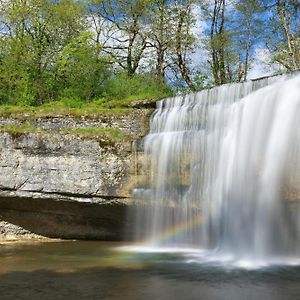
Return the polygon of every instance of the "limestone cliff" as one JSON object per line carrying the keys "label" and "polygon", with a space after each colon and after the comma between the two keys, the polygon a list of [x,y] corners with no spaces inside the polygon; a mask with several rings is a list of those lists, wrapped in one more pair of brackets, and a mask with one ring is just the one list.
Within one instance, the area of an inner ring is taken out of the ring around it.
{"label": "limestone cliff", "polygon": [[2,227],[2,237],[9,236],[7,232],[9,227],[6,222],[19,226],[35,234],[58,238],[121,239],[123,235],[124,221],[126,209],[131,202],[131,190],[136,182],[136,174],[134,156],[132,152],[132,142],[147,133],[151,109],[134,109],[123,113],[92,117],[57,116],[26,119],[7,117],[0,119],[0,220],[6,225]]}

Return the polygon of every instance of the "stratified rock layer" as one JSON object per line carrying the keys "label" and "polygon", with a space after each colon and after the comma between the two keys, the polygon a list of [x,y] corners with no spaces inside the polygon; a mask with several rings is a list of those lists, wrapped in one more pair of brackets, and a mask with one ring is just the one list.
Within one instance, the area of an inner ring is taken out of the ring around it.
{"label": "stratified rock layer", "polygon": [[[4,132],[0,133],[0,221],[8,222],[32,233],[55,238],[81,239],[119,240],[124,237],[124,224],[127,210],[131,205],[131,190],[136,184],[135,160],[132,151],[132,142],[147,133],[150,110],[135,110],[128,114],[97,119],[86,119],[70,117],[49,117],[26,121],[40,130],[34,133],[21,133]],[[116,140],[110,137],[92,134],[86,135],[62,134],[61,130],[75,128],[114,128],[124,133],[124,138]],[[1,118],[1,124],[20,124],[20,121],[9,118]],[[14,234],[14,229],[10,233],[7,225],[5,233],[11,238]],[[0,229],[4,227],[4,223],[0,223]]]}

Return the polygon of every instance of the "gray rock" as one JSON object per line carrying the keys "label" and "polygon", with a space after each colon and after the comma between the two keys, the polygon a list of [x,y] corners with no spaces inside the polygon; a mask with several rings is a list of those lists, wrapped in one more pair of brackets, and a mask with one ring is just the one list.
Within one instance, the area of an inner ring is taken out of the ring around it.
{"label": "gray rock", "polygon": [[[0,133],[0,221],[0,230],[6,226],[4,222],[10,222],[30,232],[49,237],[71,238],[106,239],[121,239],[126,208],[131,202],[131,189],[135,185],[136,179],[134,156],[131,151],[131,145],[134,139],[141,137],[147,132],[149,111],[137,110],[130,114],[119,116],[107,116],[100,119],[67,117],[46,117],[26,121],[40,130],[36,133],[13,134],[6,132]],[[61,134],[61,129],[78,128],[89,127],[116,128],[126,133],[127,138],[120,141],[111,141],[106,138],[94,136],[88,137],[66,134]],[[19,120],[1,118],[0,125],[14,125],[21,124]],[[98,211],[99,219],[93,212]]]}

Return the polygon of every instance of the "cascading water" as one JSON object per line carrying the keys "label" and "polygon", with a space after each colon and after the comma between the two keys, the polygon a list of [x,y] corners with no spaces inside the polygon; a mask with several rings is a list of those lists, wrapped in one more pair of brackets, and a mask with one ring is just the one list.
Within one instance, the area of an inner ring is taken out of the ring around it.
{"label": "cascading water", "polygon": [[143,155],[147,162],[148,176],[143,188],[135,189],[135,197],[142,200],[143,205],[139,211],[137,218],[137,240],[147,240],[147,244],[156,247],[182,248],[191,247],[205,249],[223,256],[229,255],[234,260],[247,259],[261,261],[270,261],[300,256],[300,88],[300,75],[291,76],[280,76],[237,84],[226,85],[193,94],[171,98],[159,102],[151,120],[150,132],[143,140]]}

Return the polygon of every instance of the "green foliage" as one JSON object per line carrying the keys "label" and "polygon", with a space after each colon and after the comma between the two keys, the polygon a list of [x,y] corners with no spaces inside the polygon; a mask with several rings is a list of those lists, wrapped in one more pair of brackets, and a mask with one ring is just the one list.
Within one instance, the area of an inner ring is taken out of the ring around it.
{"label": "green foliage", "polygon": [[[171,91],[165,84],[159,83],[149,74],[137,74],[130,76],[117,69],[113,73],[113,67],[106,54],[102,52],[100,45],[93,42],[93,35],[88,24],[84,20],[85,9],[79,2],[68,0],[59,1],[43,0],[32,0],[28,2],[13,0],[2,5],[2,13],[7,29],[12,34],[0,36],[0,104],[16,105],[22,107],[40,106],[45,104],[57,102],[47,107],[65,110],[72,109],[83,109],[88,103],[93,102],[93,106],[102,109],[108,101],[115,100],[158,99],[169,95]],[[113,106],[125,106],[119,104]]]}
{"label": "green foliage", "polygon": [[[211,86],[210,80],[202,75],[209,73],[202,69],[203,73],[196,72],[199,67],[192,65],[191,55],[202,42],[198,39],[194,29],[197,24],[195,12],[198,5],[208,11],[207,18],[199,15],[200,21],[211,23],[213,31],[206,30],[204,34],[211,35],[209,46],[211,61],[203,67],[211,70],[216,84],[245,80],[250,69],[256,47],[266,45],[274,62],[283,66],[287,70],[296,70],[300,67],[299,8],[297,1],[251,0],[237,0],[228,8],[223,0],[215,1],[216,11],[212,3],[194,0],[190,1],[116,0],[90,0],[86,1],[64,0],[57,1],[49,0],[0,1],[1,16],[0,21],[0,105],[17,105],[21,110],[25,108],[30,111],[32,106],[41,107],[41,114],[48,110],[77,113],[81,110],[87,112],[100,111],[107,108],[130,107],[131,102],[137,100],[157,100],[172,95],[174,91],[200,90]],[[215,21],[207,19],[215,15]],[[224,3],[224,11],[220,8]]]}
{"label": "green foliage", "polygon": [[58,85],[57,89],[59,92],[59,97],[64,98],[84,100],[87,101],[98,96],[103,92],[105,83],[110,76],[110,73],[104,58],[100,58],[97,54],[96,48],[91,46],[88,42],[90,35],[89,33],[84,33],[70,41],[69,44],[64,47],[58,58],[56,66],[57,84]]}
{"label": "green foliage", "polygon": [[132,111],[132,108],[124,107],[119,107],[109,108],[105,107],[97,101],[90,102],[79,107],[71,107],[67,104],[61,101],[50,102],[39,106],[27,106],[5,105],[0,105],[0,117],[12,117],[19,120],[24,121],[44,117],[48,117],[60,115],[65,115],[69,116],[80,117],[85,116],[91,118],[97,118],[103,116],[121,116],[126,115]]}
{"label": "green foliage", "polygon": [[201,71],[197,70],[195,73],[193,80],[194,81],[195,89],[198,91],[205,89],[207,89],[213,87],[213,82],[209,79],[207,75],[202,74]]}
{"label": "green foliage", "polygon": [[106,87],[103,97],[112,100],[145,100],[143,99],[155,100],[169,96],[172,92],[170,87],[163,83],[157,81],[153,75],[148,73],[141,74],[137,74],[133,76],[128,76],[126,73],[122,72],[115,75],[115,77],[108,81]]}
{"label": "green foliage", "polygon": [[46,101],[53,99],[57,96],[57,83],[58,79],[55,66],[62,50],[84,30],[84,25],[81,20],[82,12],[82,6],[74,1],[64,1],[54,2],[50,0],[41,0],[21,1],[13,0],[1,5],[6,26],[11,35],[5,35],[0,41],[1,83],[0,102],[22,105],[38,105]]}
{"label": "green foliage", "polygon": [[17,137],[25,133],[35,133],[40,132],[40,130],[26,122],[25,123],[14,125],[1,125],[0,128],[0,132],[7,132],[14,136],[15,137]]}
{"label": "green foliage", "polygon": [[[122,141],[127,138],[130,138],[120,130],[116,128],[109,128],[87,127],[81,127],[83,128],[78,128],[64,129],[59,131],[60,134],[67,135],[74,135],[79,136],[82,138],[96,138],[110,141],[114,143]],[[15,137],[18,137],[24,134],[29,133],[49,134],[53,133],[53,132],[37,128],[25,121],[25,122],[18,124],[0,125],[0,132],[6,132],[10,134]]]}

